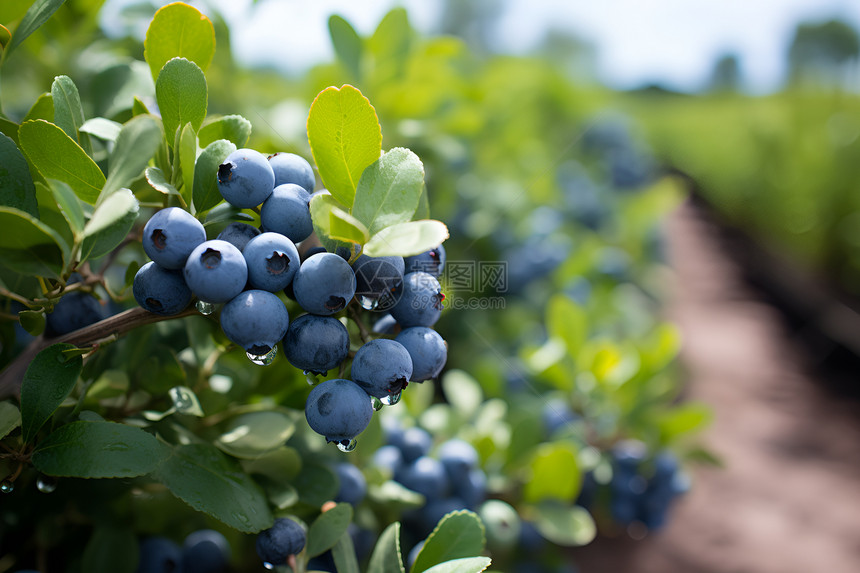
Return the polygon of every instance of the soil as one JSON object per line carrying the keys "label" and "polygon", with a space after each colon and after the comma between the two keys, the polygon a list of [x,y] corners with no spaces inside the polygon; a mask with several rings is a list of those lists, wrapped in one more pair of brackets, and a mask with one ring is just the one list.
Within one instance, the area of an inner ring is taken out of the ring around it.
{"label": "soil", "polygon": [[[693,489],[676,503],[668,526],[637,541],[628,537],[600,538],[588,546],[573,551],[580,573],[622,572],[627,573],[860,573],[860,400],[855,396],[835,393],[804,340],[804,334],[747,281],[731,243],[721,240],[720,228],[700,206],[689,200],[666,222],[670,257],[675,277],[668,315],[682,330],[684,341],[681,358],[688,376],[686,399],[704,401],[714,409],[715,421],[703,435],[702,443],[725,463],[723,468],[692,467]],[[843,371],[833,376],[851,375],[860,388],[860,371]]]}

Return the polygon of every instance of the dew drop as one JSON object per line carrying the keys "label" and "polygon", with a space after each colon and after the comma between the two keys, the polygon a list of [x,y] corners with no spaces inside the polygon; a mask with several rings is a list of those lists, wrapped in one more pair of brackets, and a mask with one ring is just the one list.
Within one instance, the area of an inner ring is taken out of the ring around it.
{"label": "dew drop", "polygon": [[215,308],[214,304],[200,300],[198,300],[196,304],[197,310],[203,315],[209,315],[213,313]]}
{"label": "dew drop", "polygon": [[337,448],[342,452],[351,452],[355,450],[357,445],[357,441],[354,437],[350,440],[344,440],[337,442]]}
{"label": "dew drop", "polygon": [[391,393],[384,397],[380,401],[385,405],[392,406],[398,403],[401,399],[402,394],[400,391]]}
{"label": "dew drop", "polygon": [[262,355],[254,354],[250,352],[246,352],[247,356],[252,363],[263,366],[270,365],[274,361],[277,354],[277,346],[273,346],[270,351]]}
{"label": "dew drop", "polygon": [[55,491],[57,487],[57,479],[52,477],[43,475],[38,477],[36,485],[39,492],[46,493],[51,493]]}
{"label": "dew drop", "polygon": [[276,566],[269,562],[263,562],[263,566],[268,570],[273,570],[275,567]]}
{"label": "dew drop", "polygon": [[0,492],[5,493],[5,494],[12,493],[14,490],[14,485],[12,482],[8,480],[4,480],[0,485]]}
{"label": "dew drop", "polygon": [[372,396],[370,397],[371,401],[371,405],[375,411],[379,411],[384,405],[382,401],[377,397],[376,396]]}
{"label": "dew drop", "polygon": [[379,298],[373,298],[362,295],[358,297],[359,306],[366,310],[372,310],[376,309],[379,303]]}

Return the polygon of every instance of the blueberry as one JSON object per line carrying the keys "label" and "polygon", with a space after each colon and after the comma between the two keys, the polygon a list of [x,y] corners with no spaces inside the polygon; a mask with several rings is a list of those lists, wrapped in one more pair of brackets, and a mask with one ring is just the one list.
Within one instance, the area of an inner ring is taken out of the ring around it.
{"label": "blueberry", "polygon": [[271,195],[275,185],[275,173],[264,155],[252,149],[242,148],[231,153],[219,167],[217,173],[217,182],[220,193],[225,200],[232,205],[239,208],[251,208],[260,205]]}
{"label": "blueberry", "polygon": [[422,456],[409,463],[400,473],[398,480],[406,488],[424,495],[428,502],[441,499],[447,495],[449,487],[448,479],[444,468],[440,462],[434,458],[427,456]]}
{"label": "blueberry", "polygon": [[412,361],[408,351],[398,342],[387,339],[374,339],[361,346],[356,353],[352,363],[351,376],[352,380],[370,395],[381,398],[397,394],[406,386],[412,374]]}
{"label": "blueberry", "polygon": [[439,375],[447,360],[447,344],[439,334],[431,328],[422,326],[418,326],[403,329],[394,339],[404,346],[412,359],[413,367],[411,381],[419,382],[435,378]]}
{"label": "blueberry", "polygon": [[187,284],[200,300],[212,303],[226,302],[242,292],[247,282],[248,271],[246,262],[240,250],[226,241],[214,239],[200,244],[190,254],[184,268],[184,276]]}
{"label": "blueberry", "polygon": [[132,289],[133,295],[139,306],[152,313],[162,315],[171,315],[179,313],[189,305],[193,297],[191,290],[187,285],[181,271],[166,269],[152,261],[142,266],[135,275]]}
{"label": "blueberry", "polygon": [[363,473],[353,464],[346,462],[335,464],[334,469],[339,481],[339,489],[334,501],[349,503],[353,505],[359,504],[365,497],[367,490],[367,483]]}
{"label": "blueberry", "polygon": [[388,295],[403,281],[405,265],[403,258],[398,256],[372,257],[361,255],[354,261],[352,266],[356,277],[356,296],[378,301],[381,306],[376,310],[384,310],[395,301],[389,297],[380,298],[384,295]]}
{"label": "blueberry", "polygon": [[327,442],[337,442],[345,445],[363,431],[369,424],[374,410],[367,394],[358,386],[351,381],[343,379],[333,379],[322,382],[311,390],[306,402],[305,413],[308,424],[316,432],[324,436]]}
{"label": "blueberry", "polygon": [[439,448],[438,457],[446,471],[448,476],[452,482],[460,480],[464,480],[468,479],[469,472],[478,466],[479,459],[478,454],[474,447],[466,441],[458,439],[450,439],[443,443]]}
{"label": "blueberry", "polygon": [[272,292],[283,290],[294,278],[300,266],[300,259],[297,249],[291,240],[283,235],[273,232],[264,232],[249,241],[242,252],[248,269],[248,280],[251,287]]}
{"label": "blueberry", "polygon": [[628,525],[637,519],[638,510],[636,498],[632,496],[618,495],[614,495],[610,500],[610,514],[615,521],[621,524]]}
{"label": "blueberry", "polygon": [[320,253],[324,253],[328,251],[322,246],[317,246],[308,249],[302,253],[301,251],[300,254],[303,263],[307,258],[309,258],[314,255]]}
{"label": "blueberry", "polygon": [[299,317],[290,324],[283,340],[283,345],[285,356],[292,365],[300,370],[322,374],[337,366],[349,355],[349,335],[345,326],[336,318],[306,314]]}
{"label": "blueberry", "polygon": [[255,227],[246,223],[238,222],[232,222],[222,231],[217,235],[217,239],[226,241],[232,244],[241,251],[243,251],[247,243],[256,236],[260,235],[261,231]]}
{"label": "blueberry", "polygon": [[225,304],[220,315],[221,326],[227,338],[251,354],[261,356],[270,352],[284,336],[288,328],[289,322],[288,312],[282,301],[274,294],[261,290],[249,290],[241,293]]}
{"label": "blueberry", "polygon": [[73,291],[63,295],[50,314],[46,314],[45,335],[49,337],[58,336],[80,329],[100,321],[105,317],[104,309],[98,300],[91,294],[78,291]]}
{"label": "blueberry", "polygon": [[271,528],[261,531],[257,536],[255,545],[258,556],[265,563],[273,565],[283,565],[287,563],[288,556],[298,554],[304,548],[306,541],[306,534],[304,528],[294,520],[287,518],[276,518]]}
{"label": "blueberry", "polygon": [[554,398],[546,401],[543,406],[542,411],[542,420],[545,433],[546,436],[552,436],[562,429],[567,428],[580,418],[573,411],[567,401],[559,398]]}
{"label": "blueberry", "polygon": [[407,257],[404,259],[405,267],[405,273],[420,271],[426,272],[437,278],[439,278],[443,272],[446,260],[446,252],[443,244],[439,246],[418,255]]}
{"label": "blueberry", "polygon": [[149,257],[161,266],[168,269],[182,269],[187,258],[194,248],[206,240],[206,233],[204,227],[196,218],[186,211],[177,207],[169,207],[156,212],[149,220],[144,227],[142,239],[142,243],[144,250]]}
{"label": "blueberry", "polygon": [[[397,334],[398,325],[395,319],[389,314],[385,314],[379,319],[375,321],[371,329],[373,333],[393,335]],[[413,376],[414,378],[414,371]]]}
{"label": "blueberry", "polygon": [[588,470],[583,475],[582,485],[575,504],[589,509],[594,503],[597,497],[599,486],[593,470]]}
{"label": "blueberry", "polygon": [[352,540],[357,559],[361,561],[370,556],[376,540],[376,536],[372,530],[357,526],[355,523],[350,523],[347,530]]}
{"label": "blueberry", "polygon": [[183,543],[182,554],[182,573],[222,573],[226,572],[229,564],[230,552],[229,544],[222,534],[214,530],[206,529],[196,531],[188,535]]}
{"label": "blueberry", "polygon": [[320,253],[310,257],[304,261],[293,279],[293,291],[300,306],[309,313],[320,315],[330,315],[343,310],[354,296],[356,285],[356,278],[348,263],[336,254],[330,253]]}
{"label": "blueberry", "polygon": [[148,537],[141,540],[139,544],[139,557],[137,573],[166,573],[178,571],[181,562],[182,552],[178,544],[167,538],[163,537]]}
{"label": "blueberry", "polygon": [[396,302],[388,310],[401,326],[405,328],[420,326],[432,327],[440,317],[443,306],[444,295],[436,278],[426,273],[419,271],[406,274],[402,282],[391,295]]}
{"label": "blueberry", "polygon": [[485,472],[480,468],[477,467],[468,472],[466,479],[458,481],[452,481],[453,493],[463,501],[466,507],[473,509],[482,503],[486,497],[487,479]]}
{"label": "blueberry", "polygon": [[269,156],[268,160],[273,169],[275,176],[275,185],[278,186],[285,184],[295,184],[300,186],[310,193],[314,192],[315,182],[315,175],[313,169],[307,160],[296,154],[284,152],[278,152]]}
{"label": "blueberry", "polygon": [[528,553],[536,553],[542,550],[546,544],[545,539],[532,521],[522,520],[518,542],[519,547]]}
{"label": "blueberry", "polygon": [[414,564],[426,541],[426,539],[418,542],[409,552],[407,558],[407,569],[410,570]]}
{"label": "blueberry", "polygon": [[307,238],[313,231],[313,224],[309,208],[310,195],[303,187],[290,183],[277,185],[271,194],[261,206],[260,214],[262,227],[267,231],[277,232],[297,243]]}
{"label": "blueberry", "polygon": [[447,497],[440,499],[435,499],[428,502],[421,510],[421,516],[423,523],[423,531],[431,532],[442,518],[448,514],[465,508],[464,502],[456,497]]}
{"label": "blueberry", "polygon": [[404,466],[403,456],[399,448],[393,445],[386,445],[377,449],[372,458],[372,465],[376,467],[387,471],[391,476],[398,475]]}
{"label": "blueberry", "polygon": [[406,462],[410,463],[422,456],[426,456],[429,452],[432,446],[433,440],[429,433],[418,427],[412,427],[407,429],[398,435],[396,433],[391,437],[394,438],[393,443],[400,448]]}

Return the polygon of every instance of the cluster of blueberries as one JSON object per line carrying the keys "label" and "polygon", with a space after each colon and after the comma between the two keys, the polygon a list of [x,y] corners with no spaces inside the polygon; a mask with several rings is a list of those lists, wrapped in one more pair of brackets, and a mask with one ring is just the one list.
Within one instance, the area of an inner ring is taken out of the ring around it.
{"label": "cluster of blueberries", "polygon": [[[354,353],[350,377],[323,381],[312,390],[306,404],[306,416],[310,427],[343,449],[354,448],[354,438],[368,426],[373,410],[371,396],[383,403],[396,403],[406,384],[436,378],[447,360],[447,344],[432,327],[439,318],[444,297],[438,279],[445,265],[445,251],[441,246],[413,257],[353,255],[351,248],[339,248],[334,254],[321,247],[303,248],[303,259],[296,244],[308,239],[314,231],[309,206],[315,183],[313,169],[305,159],[292,153],[277,153],[269,157],[251,149],[240,149],[230,154],[217,170],[218,189],[225,200],[236,208],[260,208],[261,230],[245,223],[231,223],[214,239],[208,241],[203,225],[187,211],[175,207],[159,210],[145,223],[142,240],[143,248],[152,261],[141,267],[134,278],[133,295],[141,307],[156,314],[173,315],[185,309],[196,295],[201,311],[211,312],[211,305],[223,303],[219,321],[227,338],[244,349],[253,361],[265,365],[273,359],[280,341],[289,363],[308,374],[324,374],[343,363],[350,353],[350,337],[344,322],[335,317],[355,299],[365,309],[388,313],[374,329],[395,337],[370,339]],[[306,313],[292,321],[279,292],[296,301]]]}
{"label": "cluster of blueberries", "polygon": [[387,443],[375,452],[372,463],[405,487],[424,496],[425,504],[421,507],[404,513],[402,520],[405,537],[415,543],[428,535],[443,516],[452,511],[463,509],[477,510],[485,500],[487,491],[487,477],[480,466],[478,453],[470,443],[460,439],[450,439],[442,443],[435,452],[435,456],[431,455],[433,440],[429,433],[417,426],[404,429],[393,423],[385,427]]}
{"label": "cluster of blueberries", "polygon": [[224,573],[228,570],[231,551],[227,540],[220,532],[209,529],[201,529],[188,535],[181,546],[168,537],[156,536],[142,538],[139,543],[139,557],[137,573]]}

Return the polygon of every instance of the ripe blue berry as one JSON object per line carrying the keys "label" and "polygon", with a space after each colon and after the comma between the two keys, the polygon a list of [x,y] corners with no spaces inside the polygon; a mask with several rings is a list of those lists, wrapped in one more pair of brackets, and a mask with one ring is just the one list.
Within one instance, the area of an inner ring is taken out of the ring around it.
{"label": "ripe blue berry", "polygon": [[[397,256],[371,257],[361,254],[352,265],[356,278],[356,296],[372,300],[378,300],[381,305],[384,301],[389,307],[395,300],[387,298],[380,298],[389,293],[402,282],[404,275],[404,258]],[[384,309],[378,307],[378,311]]]}
{"label": "ripe blue berry", "polygon": [[333,253],[320,253],[312,256],[304,261],[293,279],[293,292],[300,306],[309,313],[321,315],[330,315],[343,310],[354,296],[356,285],[356,279],[352,269],[344,259]]}
{"label": "ripe blue berry", "polygon": [[181,271],[165,269],[153,261],[142,266],[135,275],[132,289],[134,297],[138,304],[147,311],[161,315],[171,315],[179,313],[189,305],[193,297],[191,290],[187,285]]}
{"label": "ripe blue berry", "polygon": [[411,381],[419,382],[437,377],[447,361],[447,345],[443,338],[434,330],[428,327],[418,326],[402,330],[394,339],[405,347],[412,359],[413,367]]}
{"label": "ripe blue berry", "polygon": [[418,427],[411,427],[400,433],[393,433],[390,437],[391,442],[399,447],[406,462],[410,463],[419,458],[428,454],[432,446],[433,440],[429,433],[423,429]]}
{"label": "ripe blue berry", "polygon": [[176,543],[169,539],[164,537],[148,537],[141,540],[139,544],[139,557],[137,573],[163,573],[167,571],[178,571],[180,566],[182,553],[180,548]]}
{"label": "ripe blue berry", "polygon": [[196,531],[188,535],[183,544],[181,569],[183,573],[225,573],[229,564],[230,552],[230,547],[228,542],[222,534],[214,530],[206,529]]}
{"label": "ripe blue berry", "polygon": [[360,503],[364,498],[367,491],[367,483],[363,473],[353,464],[346,462],[342,462],[335,465],[333,469],[339,480],[339,489],[335,499],[336,502],[344,502],[356,505]]}
{"label": "ripe blue berry", "polygon": [[428,501],[442,499],[447,495],[449,485],[447,475],[440,461],[428,456],[421,456],[405,467],[400,474],[398,481],[404,486],[425,496]]}
{"label": "ripe blue berry", "polygon": [[453,492],[457,497],[461,499],[466,507],[473,509],[477,508],[486,498],[487,478],[485,473],[481,468],[477,467],[469,471],[466,479],[458,481],[452,481]]}
{"label": "ripe blue berry", "polygon": [[392,296],[396,301],[389,310],[390,313],[403,328],[418,326],[432,327],[440,317],[443,306],[442,302],[445,298],[441,291],[439,283],[435,277],[424,272],[419,271],[406,274],[400,286],[396,288]]}
{"label": "ripe blue berry", "polygon": [[100,302],[91,294],[77,291],[73,291],[64,295],[54,307],[51,313],[46,315],[45,336],[59,336],[90,325],[102,320],[106,314]]}
{"label": "ripe blue berry", "polygon": [[273,565],[283,565],[287,563],[287,558],[291,555],[295,555],[302,551],[306,542],[306,534],[304,528],[299,524],[291,519],[285,518],[277,518],[271,528],[260,532],[256,539],[256,550],[258,555],[263,562]]}
{"label": "ripe blue berry", "polygon": [[343,379],[332,379],[321,383],[312,389],[306,402],[305,413],[308,424],[317,433],[324,436],[327,442],[336,442],[345,445],[368,427],[374,411],[368,395],[358,386],[351,381]]}
{"label": "ripe blue berry", "polygon": [[351,379],[370,395],[382,398],[399,393],[407,384],[412,374],[412,362],[408,351],[398,342],[387,339],[374,339],[361,346],[356,353],[352,364]]}
{"label": "ripe blue berry", "polygon": [[264,155],[252,149],[242,148],[230,154],[218,168],[217,177],[218,188],[223,198],[232,205],[239,208],[249,208],[257,206],[264,202],[271,194],[275,185],[275,176],[271,166]]}
{"label": "ripe blue berry", "polygon": [[188,212],[178,207],[169,207],[156,212],[147,222],[143,229],[142,244],[145,252],[154,261],[166,269],[182,269],[187,258],[193,249],[206,240],[206,233],[202,224]]}
{"label": "ripe blue berry", "polygon": [[323,375],[329,370],[336,367],[349,355],[349,335],[345,326],[338,320],[332,317],[306,314],[299,317],[290,324],[284,337],[283,342],[284,353],[290,363],[295,367],[304,371]]}
{"label": "ripe blue berry", "polygon": [[446,252],[443,244],[439,246],[418,255],[407,257],[404,259],[405,267],[405,273],[409,273],[419,271],[425,272],[437,278],[439,278],[443,272],[446,260]]}
{"label": "ripe blue berry", "polygon": [[310,195],[304,188],[299,185],[287,183],[275,187],[272,193],[261,206],[260,214],[262,227],[267,231],[277,232],[287,237],[295,243],[305,240],[313,231],[313,224],[309,208]]}
{"label": "ripe blue berry", "polygon": [[268,160],[273,169],[275,176],[275,186],[289,183],[298,185],[305,189],[308,193],[313,193],[315,185],[315,175],[313,169],[307,160],[296,154],[284,152],[278,152],[268,157]]}
{"label": "ripe blue berry", "polygon": [[372,466],[388,471],[391,477],[398,474],[404,466],[403,456],[399,448],[394,445],[386,445],[377,449],[372,458]]}
{"label": "ripe blue berry", "polygon": [[[394,318],[389,314],[385,314],[372,325],[372,332],[380,334],[384,334],[393,335],[397,333],[398,324]],[[413,369],[413,377],[415,376],[414,367]]]}
{"label": "ripe blue berry", "polygon": [[580,418],[574,413],[567,401],[559,398],[553,398],[546,401],[542,408],[542,419],[545,432],[547,436],[552,436],[563,428],[567,428]]}
{"label": "ripe blue berry", "polygon": [[287,330],[289,323],[288,311],[282,301],[274,294],[261,290],[249,290],[241,293],[225,304],[221,313],[220,320],[223,331],[228,338],[251,354],[261,356],[267,354],[283,337]]}
{"label": "ripe blue berry", "polygon": [[247,243],[255,237],[261,234],[261,231],[255,227],[246,223],[238,222],[232,222],[222,231],[218,234],[217,239],[226,241],[234,245],[241,251],[243,251]]}
{"label": "ripe blue berry", "polygon": [[440,446],[438,457],[452,482],[467,479],[470,471],[478,466],[478,454],[474,447],[469,443],[459,439],[450,439]]}
{"label": "ripe blue berry", "polygon": [[242,292],[247,282],[248,271],[246,262],[241,251],[226,241],[214,239],[200,244],[190,254],[184,268],[184,276],[187,284],[200,300],[212,303],[226,302]]}
{"label": "ripe blue berry", "polygon": [[253,288],[274,292],[282,290],[292,281],[300,266],[300,259],[297,249],[291,240],[283,235],[273,232],[265,232],[250,240],[242,252],[248,268],[248,281]]}

